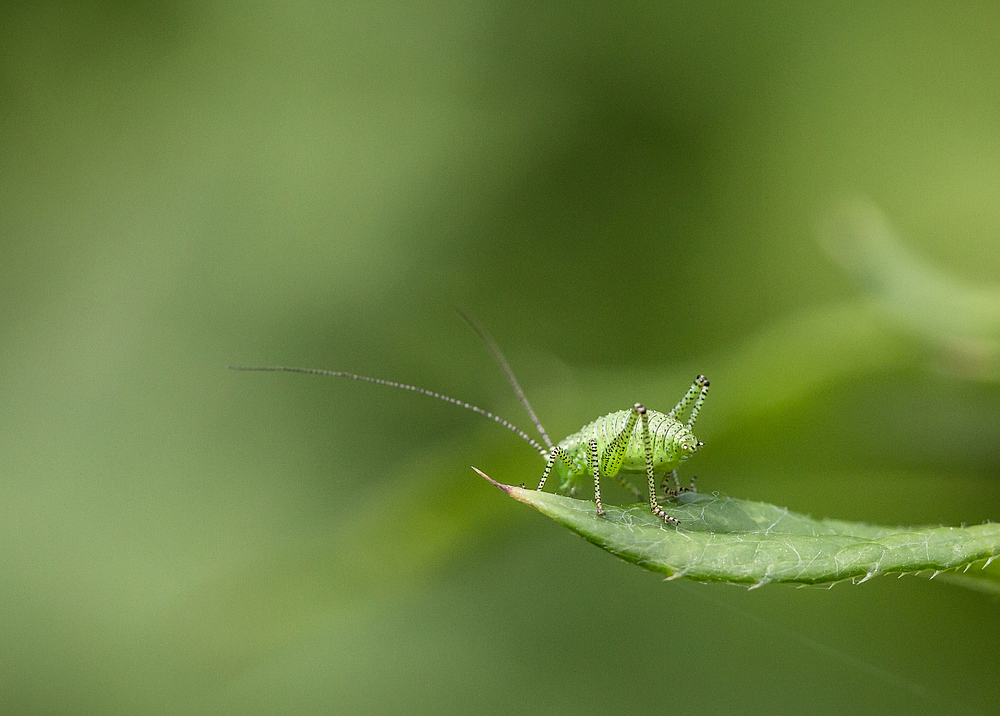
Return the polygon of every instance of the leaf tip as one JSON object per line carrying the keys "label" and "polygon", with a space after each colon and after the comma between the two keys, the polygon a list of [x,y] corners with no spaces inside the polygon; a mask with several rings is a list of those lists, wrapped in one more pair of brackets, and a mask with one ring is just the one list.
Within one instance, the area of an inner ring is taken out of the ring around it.
{"label": "leaf tip", "polygon": [[473,470],[492,484],[502,490],[508,494],[510,494],[513,486],[506,485],[498,482],[494,480],[488,475],[474,466],[471,466]]}

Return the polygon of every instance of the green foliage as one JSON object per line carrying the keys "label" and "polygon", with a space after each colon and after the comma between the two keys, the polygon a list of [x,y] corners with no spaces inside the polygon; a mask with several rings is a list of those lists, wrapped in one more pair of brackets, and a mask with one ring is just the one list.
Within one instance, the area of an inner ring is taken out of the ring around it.
{"label": "green foliage", "polygon": [[[870,580],[863,589],[731,589],[662,578],[609,558],[499,494],[467,470],[473,462],[507,483],[540,477],[538,456],[487,421],[403,392],[312,380],[253,380],[224,371],[228,362],[287,363],[362,372],[442,391],[526,423],[499,372],[451,309],[471,308],[500,340],[546,426],[562,438],[596,417],[635,403],[667,408],[699,371],[715,386],[697,433],[707,444],[690,466],[706,489],[879,524],[973,524],[1000,519],[1000,214],[997,203],[995,62],[997,6],[926,3],[907,12],[873,3],[589,3],[107,3],[62,1],[0,5],[3,149],[0,160],[3,429],[0,433],[3,714],[473,713],[995,713],[1000,563],[934,579],[960,579],[988,595],[905,579]],[[840,190],[868,194],[873,204],[835,211]]]}
{"label": "green foliage", "polygon": [[510,496],[533,507],[617,557],[655,572],[706,582],[724,582],[755,587],[774,582],[798,584],[828,584],[849,579],[863,582],[876,575],[957,568],[1000,556],[1000,524],[990,523],[968,527],[891,528],[827,519],[819,520],[765,503],[708,494],[682,493],[676,502],[664,503],[669,514],[680,520],[680,527],[666,526],[642,504],[625,507],[606,506],[606,517],[597,516],[595,503],[550,493],[500,484],[490,480]]}

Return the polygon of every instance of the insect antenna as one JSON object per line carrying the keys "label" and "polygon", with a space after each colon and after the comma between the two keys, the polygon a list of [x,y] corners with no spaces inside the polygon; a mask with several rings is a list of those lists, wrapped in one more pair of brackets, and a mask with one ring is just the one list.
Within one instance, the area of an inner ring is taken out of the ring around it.
{"label": "insect antenna", "polygon": [[229,370],[249,371],[289,372],[341,377],[417,392],[470,410],[491,419],[515,433],[537,450],[543,457],[548,458],[548,452],[536,441],[515,425],[492,413],[469,403],[425,389],[410,385],[388,380],[338,371],[280,366],[229,366]]}
{"label": "insect antenna", "polygon": [[553,443],[538,419],[499,347],[489,333],[467,312],[459,309],[459,313],[483,341],[503,371],[510,385],[526,410],[530,418],[539,432],[550,452],[554,446]]}

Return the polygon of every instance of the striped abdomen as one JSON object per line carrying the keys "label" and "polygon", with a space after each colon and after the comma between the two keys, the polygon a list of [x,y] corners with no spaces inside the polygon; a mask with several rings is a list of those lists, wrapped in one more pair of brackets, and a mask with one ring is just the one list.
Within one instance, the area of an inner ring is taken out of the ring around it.
{"label": "striped abdomen", "polygon": [[[653,465],[656,471],[668,471],[675,468],[694,451],[697,440],[685,424],[656,411],[647,410],[649,429],[652,443]],[[569,455],[574,465],[573,476],[586,474],[586,448],[588,440],[593,438],[597,441],[599,454],[603,454],[616,435],[625,428],[632,411],[622,410],[601,417],[586,425],[578,432],[565,438],[559,444]],[[633,429],[620,470],[624,472],[645,472],[645,459],[640,420]],[[681,445],[686,443],[693,448],[687,451],[681,449]]]}

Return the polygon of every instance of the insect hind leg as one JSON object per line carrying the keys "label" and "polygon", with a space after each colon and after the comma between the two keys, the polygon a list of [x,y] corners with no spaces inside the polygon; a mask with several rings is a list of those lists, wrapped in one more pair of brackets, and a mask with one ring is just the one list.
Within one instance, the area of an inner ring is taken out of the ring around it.
{"label": "insect hind leg", "polygon": [[687,422],[687,427],[691,428],[695,421],[707,394],[710,383],[703,375],[698,375],[688,390],[679,402],[667,415],[667,417],[677,419],[688,407],[693,405],[690,415]]}
{"label": "insect hind leg", "polygon": [[668,523],[679,524],[678,520],[670,516],[659,506],[656,496],[656,481],[653,464],[653,444],[649,429],[649,421],[646,408],[641,403],[636,403],[632,408],[632,412],[623,428],[615,437],[607,447],[601,461],[604,473],[610,475],[617,475],[630,439],[632,438],[635,425],[639,421],[647,475],[649,504],[651,512]]}

